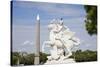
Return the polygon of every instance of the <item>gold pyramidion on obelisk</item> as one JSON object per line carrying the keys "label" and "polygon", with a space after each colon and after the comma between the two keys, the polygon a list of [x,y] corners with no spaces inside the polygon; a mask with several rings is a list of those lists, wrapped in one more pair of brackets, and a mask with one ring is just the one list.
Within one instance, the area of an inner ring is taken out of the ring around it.
{"label": "gold pyramidion on obelisk", "polygon": [[37,65],[38,65],[40,61],[39,60],[40,47],[40,22],[39,13],[37,16],[36,25],[36,29],[35,27],[36,33],[35,32],[36,38],[35,49],[35,53],[34,64]]}

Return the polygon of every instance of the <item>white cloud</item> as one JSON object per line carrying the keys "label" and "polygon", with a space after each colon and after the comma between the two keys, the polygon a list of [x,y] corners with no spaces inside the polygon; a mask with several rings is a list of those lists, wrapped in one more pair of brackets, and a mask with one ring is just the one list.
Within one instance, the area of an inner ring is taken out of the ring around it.
{"label": "white cloud", "polygon": [[23,46],[28,45],[33,45],[33,42],[31,41],[26,40],[24,43],[22,43]]}

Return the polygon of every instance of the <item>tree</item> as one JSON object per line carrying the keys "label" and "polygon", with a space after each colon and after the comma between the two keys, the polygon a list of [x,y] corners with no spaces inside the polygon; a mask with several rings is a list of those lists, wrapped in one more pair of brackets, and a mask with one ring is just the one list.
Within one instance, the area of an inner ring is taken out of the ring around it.
{"label": "tree", "polygon": [[84,7],[87,15],[86,16],[86,21],[85,19],[86,25],[85,23],[86,29],[90,35],[97,34],[97,6],[95,6],[85,5]]}
{"label": "tree", "polygon": [[14,56],[12,56],[13,60],[12,58],[12,65],[17,65],[18,59],[18,57]]}
{"label": "tree", "polygon": [[12,52],[11,63],[11,65],[17,65],[21,58],[20,54],[17,52]]}
{"label": "tree", "polygon": [[75,61],[78,62],[86,62],[89,61],[87,62],[92,61],[97,61],[97,51],[85,50],[86,51],[78,50],[71,56],[71,58],[75,58]]}
{"label": "tree", "polygon": [[42,64],[46,62],[47,58],[47,54],[45,53],[40,52],[40,64]]}
{"label": "tree", "polygon": [[24,55],[21,59],[21,62],[19,63],[26,65],[33,65],[34,63],[34,54],[26,54],[28,55]]}

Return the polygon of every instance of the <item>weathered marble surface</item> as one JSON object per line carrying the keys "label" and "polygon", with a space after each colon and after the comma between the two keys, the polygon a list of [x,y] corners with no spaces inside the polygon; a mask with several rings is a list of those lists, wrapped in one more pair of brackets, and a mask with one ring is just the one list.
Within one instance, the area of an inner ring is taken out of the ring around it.
{"label": "weathered marble surface", "polygon": [[44,64],[54,64],[69,63],[75,63],[75,60],[71,58],[69,58],[72,54],[72,48],[74,48],[74,47],[79,45],[80,43],[80,38],[79,40],[76,36],[75,38],[75,32],[72,32],[68,27],[63,24],[63,20],[59,20],[53,19],[49,25],[48,26],[48,30],[50,31],[49,36],[49,40],[48,41],[44,41],[43,45],[42,46],[42,50],[44,53],[44,47],[47,45],[51,48],[53,49],[50,49],[50,56],[47,56],[48,59],[46,63]]}
{"label": "weathered marble surface", "polygon": [[45,64],[63,64],[72,63],[76,63],[74,59],[70,58],[67,59],[62,61],[58,60],[47,61]]}

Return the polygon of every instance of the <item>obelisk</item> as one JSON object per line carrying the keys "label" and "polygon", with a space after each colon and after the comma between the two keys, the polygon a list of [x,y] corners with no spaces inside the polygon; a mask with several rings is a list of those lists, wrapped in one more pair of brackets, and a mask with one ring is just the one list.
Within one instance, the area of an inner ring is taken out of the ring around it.
{"label": "obelisk", "polygon": [[37,65],[38,65],[40,61],[39,60],[40,47],[40,21],[39,14],[37,15],[36,26],[36,30],[35,28],[36,31],[35,36],[36,34],[36,38],[35,49],[35,53],[34,64]]}

